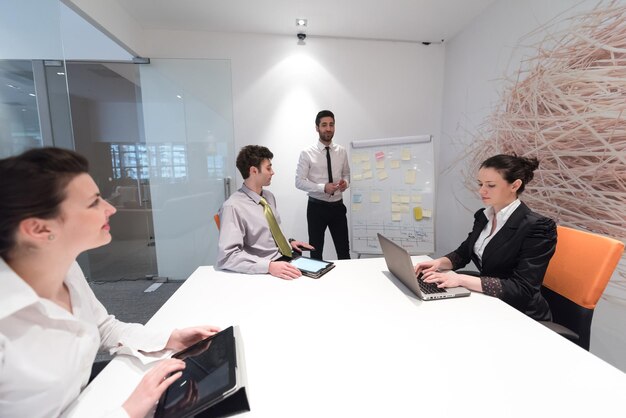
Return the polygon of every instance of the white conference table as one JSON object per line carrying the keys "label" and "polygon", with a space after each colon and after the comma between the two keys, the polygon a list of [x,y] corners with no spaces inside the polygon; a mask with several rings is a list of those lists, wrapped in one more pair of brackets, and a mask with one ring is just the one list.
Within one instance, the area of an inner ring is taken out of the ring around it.
{"label": "white conference table", "polygon": [[[147,324],[156,327],[182,327],[201,324],[240,325],[245,351],[250,411],[241,417],[461,417],[626,416],[626,374],[566,340],[497,299],[476,293],[464,298],[422,302],[388,273],[383,258],[338,261],[336,268],[318,280],[306,278],[284,281],[268,275],[247,275],[217,271],[212,267],[199,267]],[[148,368],[131,357],[121,356],[114,359],[84,391],[69,416],[89,418],[124,402]]]}

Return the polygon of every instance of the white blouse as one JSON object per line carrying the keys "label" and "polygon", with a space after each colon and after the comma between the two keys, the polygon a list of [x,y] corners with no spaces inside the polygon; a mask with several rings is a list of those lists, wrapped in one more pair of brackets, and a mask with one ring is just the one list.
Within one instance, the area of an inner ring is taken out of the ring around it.
{"label": "white blouse", "polygon": [[494,236],[499,232],[506,222],[522,202],[518,199],[517,199],[499,211],[496,215],[496,227],[492,234],[491,231],[493,223],[494,211],[492,205],[483,210],[483,213],[488,220],[487,224],[484,228],[476,241],[474,247],[474,251],[482,263],[482,256],[485,248]]}
{"label": "white blouse", "polygon": [[[112,353],[119,351],[128,352],[130,348],[152,352],[162,350],[172,332],[150,330],[139,324],[128,324],[116,320],[95,297],[76,261],[71,267],[65,280],[70,295],[72,314],[49,300],[41,298],[0,257],[0,417],[58,417],[79,395],[88,382],[93,362],[100,347],[110,349]],[[102,411],[102,416],[113,417],[127,417],[125,410],[119,405],[112,405],[110,411]]]}

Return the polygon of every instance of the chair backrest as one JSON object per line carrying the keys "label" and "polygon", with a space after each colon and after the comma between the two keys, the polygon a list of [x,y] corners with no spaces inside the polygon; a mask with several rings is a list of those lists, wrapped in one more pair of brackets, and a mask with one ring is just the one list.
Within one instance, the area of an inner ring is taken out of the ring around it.
{"label": "chair backrest", "polygon": [[611,238],[562,226],[557,226],[558,239],[555,253],[550,261],[544,279],[542,293],[550,305],[554,322],[563,326],[574,332],[579,338],[572,340],[588,351],[590,345],[591,325],[594,310],[614,271],[624,250],[624,243]]}
{"label": "chair backrest", "polygon": [[220,230],[220,219],[219,214],[215,214],[214,216],[214,220],[217,227],[218,231]]}
{"label": "chair backrest", "polygon": [[555,253],[550,261],[544,279],[543,285],[573,302],[588,309],[594,309],[615,269],[624,250],[624,243],[611,238],[562,226],[557,226],[558,239]]}

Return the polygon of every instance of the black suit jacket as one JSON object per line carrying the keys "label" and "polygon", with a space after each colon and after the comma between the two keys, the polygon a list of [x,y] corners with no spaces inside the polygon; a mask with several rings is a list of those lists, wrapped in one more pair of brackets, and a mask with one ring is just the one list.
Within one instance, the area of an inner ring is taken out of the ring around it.
{"label": "black suit jacket", "polygon": [[531,317],[538,320],[551,320],[551,313],[547,303],[540,293],[540,289],[549,262],[555,250],[557,239],[555,222],[532,211],[522,202],[504,225],[485,247],[481,262],[473,250],[475,243],[488,221],[482,209],[474,213],[474,225],[466,240],[452,253],[446,256],[451,260],[455,270],[468,264],[470,260],[478,267],[483,284],[489,278],[494,278],[500,282],[502,291],[498,296],[507,303]]}

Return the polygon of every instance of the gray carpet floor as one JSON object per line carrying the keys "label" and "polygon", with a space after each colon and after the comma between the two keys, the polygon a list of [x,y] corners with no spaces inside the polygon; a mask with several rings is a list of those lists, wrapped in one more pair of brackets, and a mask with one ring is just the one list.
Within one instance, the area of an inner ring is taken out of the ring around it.
{"label": "gray carpet floor", "polygon": [[[90,282],[90,285],[96,296],[107,309],[110,314],[114,315],[120,321],[145,324],[157,311],[173,294],[184,283],[180,281],[162,283],[160,287],[152,292],[144,292],[148,287],[154,283],[152,280],[141,279],[129,281],[125,280],[118,281]],[[112,357],[106,352],[102,352],[97,355],[96,361],[108,360]]]}

